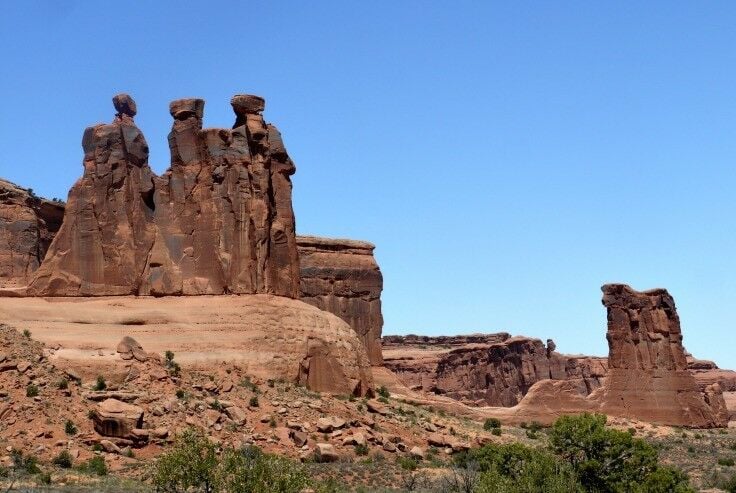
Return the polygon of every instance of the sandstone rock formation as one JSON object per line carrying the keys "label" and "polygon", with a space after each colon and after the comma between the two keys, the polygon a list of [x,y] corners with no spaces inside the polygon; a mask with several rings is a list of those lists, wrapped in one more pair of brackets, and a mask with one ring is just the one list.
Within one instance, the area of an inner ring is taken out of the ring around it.
{"label": "sandstone rock formation", "polygon": [[319,308],[331,312],[347,322],[358,334],[365,345],[372,365],[382,365],[381,342],[381,334],[383,323],[380,297],[383,286],[382,274],[373,256],[374,244],[352,240],[340,240],[307,236],[297,236],[300,267],[300,287],[302,300]]}
{"label": "sandstone rock formation", "polygon": [[610,284],[602,287],[604,304],[607,308],[608,326],[607,338],[609,343],[608,374],[600,402],[603,410],[609,414],[658,423],[700,427],[725,426],[728,419],[720,389],[710,388],[706,398],[700,391],[695,378],[688,372],[679,319],[672,296],[662,288],[639,293],[628,286],[620,284]]}
{"label": "sandstone rock formation", "polygon": [[169,109],[175,120],[169,137],[171,168],[161,177],[154,176],[148,165],[148,145],[133,119],[136,113],[136,103],[126,94],[112,98],[117,112],[113,123],[90,127],[84,132],[84,174],[70,192],[63,225],[26,292],[30,296],[185,295],[241,293],[268,293],[298,298],[299,271],[290,177],[295,172],[277,129],[262,120],[263,99],[241,94],[231,100],[237,118],[234,129],[202,129],[203,99],[185,99],[172,102]]}
{"label": "sandstone rock formation", "polygon": [[62,222],[64,207],[63,203],[38,198],[32,192],[0,178],[0,288],[13,288],[26,285],[43,260],[53,237],[60,227]]}
{"label": "sandstone rock formation", "polygon": [[512,337],[506,333],[445,337],[407,336],[385,336],[384,341],[384,353],[385,365],[400,377],[403,383],[412,388],[425,390],[457,399],[467,404],[479,406],[515,406],[536,382],[547,379],[568,380],[582,395],[586,395],[602,385],[605,377],[605,358],[561,355],[553,350],[551,345],[546,346],[538,339],[523,337]]}
{"label": "sandstone rock formation", "polygon": [[102,436],[125,438],[130,438],[134,437],[133,430],[143,428],[143,419],[144,411],[141,407],[134,405],[125,403],[112,398],[107,399],[100,403],[92,415],[95,430]]}
{"label": "sandstone rock formation", "polygon": [[151,355],[172,351],[182,368],[213,368],[226,362],[236,365],[252,377],[265,381],[270,379],[303,384],[311,390],[339,394],[371,395],[373,386],[370,361],[359,337],[345,322],[334,315],[300,301],[272,295],[241,295],[237,296],[215,296],[144,298],[127,297],[48,300],[41,298],[5,298],[0,305],[0,320],[18,327],[29,328],[35,339],[57,348],[48,359],[61,368],[73,368],[84,380],[93,380],[98,375],[105,375],[109,383],[122,381],[141,364],[136,361],[151,359]]}

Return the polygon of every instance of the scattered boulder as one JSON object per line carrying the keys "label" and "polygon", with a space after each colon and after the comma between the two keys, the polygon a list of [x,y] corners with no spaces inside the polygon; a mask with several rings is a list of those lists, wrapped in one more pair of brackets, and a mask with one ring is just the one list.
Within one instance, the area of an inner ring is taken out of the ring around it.
{"label": "scattered boulder", "polygon": [[98,405],[92,414],[93,423],[95,429],[100,435],[109,437],[130,438],[134,437],[133,430],[142,428],[144,411],[141,407],[134,405],[125,403],[116,399],[106,399]]}
{"label": "scattered boulder", "polygon": [[334,462],[339,461],[339,456],[336,451],[333,445],[326,443],[317,443],[314,452],[316,461],[321,463]]}

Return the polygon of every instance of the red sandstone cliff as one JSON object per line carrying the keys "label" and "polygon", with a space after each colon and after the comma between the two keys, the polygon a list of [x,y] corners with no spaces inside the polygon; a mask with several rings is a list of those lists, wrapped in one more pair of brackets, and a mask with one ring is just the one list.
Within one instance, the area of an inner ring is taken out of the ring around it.
{"label": "red sandstone cliff", "polygon": [[53,238],[61,225],[65,204],[36,197],[30,190],[24,189],[10,182],[0,179],[0,288],[12,288],[25,285],[40,265]]}
{"label": "red sandstone cliff", "polygon": [[348,323],[358,334],[366,347],[372,365],[382,365],[381,342],[381,334],[383,323],[380,298],[383,286],[383,277],[373,255],[374,245],[367,242],[351,240],[321,238],[309,236],[297,236],[297,242],[300,266],[300,291],[302,300],[319,308],[337,315]]}

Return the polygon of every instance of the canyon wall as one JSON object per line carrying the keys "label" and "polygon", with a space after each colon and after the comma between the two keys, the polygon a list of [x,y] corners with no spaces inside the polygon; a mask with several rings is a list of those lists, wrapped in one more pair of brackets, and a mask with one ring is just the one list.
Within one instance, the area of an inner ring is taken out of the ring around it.
{"label": "canyon wall", "polygon": [[64,211],[64,204],[57,201],[51,201],[36,197],[30,189],[25,189],[0,178],[0,288],[12,288],[26,285],[40,265],[52,241],[62,222]]}
{"label": "canyon wall", "polygon": [[256,96],[236,95],[231,102],[237,118],[233,129],[202,129],[203,99],[183,99],[172,102],[169,110],[174,119],[169,139],[172,167],[161,177],[155,176],[148,165],[148,144],[133,120],[137,110],[134,100],[123,93],[112,99],[117,113],[112,123],[92,126],[83,133],[84,174],[70,191],[63,224],[27,289],[28,296],[180,295],[265,293],[297,298],[299,293],[299,271],[290,177],[295,170],[276,128],[263,120],[264,100]]}
{"label": "canyon wall", "polygon": [[366,347],[372,365],[382,365],[381,336],[383,321],[380,298],[383,286],[383,278],[379,267],[373,255],[374,245],[367,242],[351,240],[321,238],[309,236],[298,236],[297,240],[300,268],[300,294],[302,300],[323,310],[333,313],[345,321],[356,331]]}
{"label": "canyon wall", "polygon": [[445,395],[473,406],[515,406],[535,383],[545,379],[569,380],[581,395],[587,395],[602,385],[605,380],[606,364],[605,358],[565,355],[555,352],[554,342],[548,339],[546,347],[542,340],[520,336],[512,337],[507,333],[463,335],[459,336],[428,337],[424,336],[384,336],[384,362],[401,380],[404,384],[414,389]]}

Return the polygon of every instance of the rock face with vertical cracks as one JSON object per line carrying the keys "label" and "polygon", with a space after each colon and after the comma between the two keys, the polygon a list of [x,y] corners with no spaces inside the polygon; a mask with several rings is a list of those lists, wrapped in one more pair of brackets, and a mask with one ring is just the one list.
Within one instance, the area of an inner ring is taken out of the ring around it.
{"label": "rock face with vertical cracks", "polygon": [[290,177],[295,171],[277,129],[263,120],[264,100],[256,96],[236,95],[231,102],[237,118],[233,129],[202,129],[203,99],[184,99],[171,102],[170,112],[174,120],[169,139],[172,167],[161,177],[154,176],[148,165],[148,145],[133,120],[138,108],[130,96],[122,94],[112,98],[117,112],[114,122],[90,127],[84,132],[84,175],[71,189],[62,227],[50,248],[49,253],[26,291],[32,296],[182,295],[267,293],[296,298],[299,294],[299,271]]}
{"label": "rock face with vertical cracks", "polygon": [[608,373],[601,397],[601,409],[609,414],[659,423],[700,427],[726,426],[728,417],[720,388],[717,383],[702,394],[694,377],[689,371],[683,346],[680,323],[673,298],[665,289],[638,292],[623,284],[611,284],[602,286],[603,296],[602,302],[607,309],[608,327],[607,337],[609,344]]}
{"label": "rock face with vertical cracks", "polygon": [[302,300],[323,310],[333,313],[348,323],[358,334],[365,346],[372,365],[382,365],[381,336],[383,321],[380,296],[384,285],[382,275],[373,255],[374,245],[361,241],[299,236],[297,240],[299,255],[301,280],[300,284]]}
{"label": "rock face with vertical cracks", "polygon": [[53,237],[60,227],[63,217],[65,204],[36,197],[32,192],[0,178],[0,288],[13,288],[26,285],[43,260]]}

